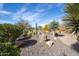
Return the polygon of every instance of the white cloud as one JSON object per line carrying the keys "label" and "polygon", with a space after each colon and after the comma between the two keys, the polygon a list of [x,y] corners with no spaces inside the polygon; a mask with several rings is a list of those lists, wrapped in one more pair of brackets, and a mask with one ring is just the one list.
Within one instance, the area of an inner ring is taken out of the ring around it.
{"label": "white cloud", "polygon": [[16,13],[16,15],[19,14],[21,14],[26,11],[26,8],[22,8],[21,10]]}
{"label": "white cloud", "polygon": [[35,18],[40,14],[38,13],[32,13],[34,14],[23,17],[25,21],[26,20],[31,21],[35,20]]}
{"label": "white cloud", "polygon": [[[36,9],[32,11],[28,11],[28,13],[26,7],[24,7],[13,15],[13,19],[16,20],[20,20],[21,19],[31,21],[35,20],[35,19],[39,14],[40,16],[42,12],[43,15],[44,10],[45,12],[47,8],[41,8],[40,10],[40,4],[35,8]],[[41,7],[50,6],[47,4],[43,4]],[[28,5],[27,4],[27,6],[28,6]],[[26,12],[25,13],[25,11],[26,11]],[[32,14],[32,12],[33,12],[33,13]]]}
{"label": "white cloud", "polygon": [[21,20],[19,19],[23,16],[22,15],[26,10],[26,8],[23,8],[14,14],[13,15],[13,20]]}
{"label": "white cloud", "polygon": [[[23,16],[24,20],[33,21],[38,20],[34,18],[38,17],[36,16],[41,16],[41,12],[43,15],[43,12],[47,9],[43,8],[40,9],[40,3],[32,12],[34,13],[27,14]],[[43,5],[42,6],[42,7],[47,5],[45,4]]]}
{"label": "white cloud", "polygon": [[0,14],[11,14],[11,12],[4,10],[3,9],[3,5],[5,4],[1,3],[0,4]]}
{"label": "white cloud", "polygon": [[22,9],[17,12],[13,15],[13,20],[22,20],[20,19],[31,21],[35,20],[35,18],[44,10],[36,10],[36,9],[33,11],[28,11],[27,13],[27,10],[24,6]]}
{"label": "white cloud", "polygon": [[3,10],[0,10],[0,13],[3,14],[11,14],[11,12]]}

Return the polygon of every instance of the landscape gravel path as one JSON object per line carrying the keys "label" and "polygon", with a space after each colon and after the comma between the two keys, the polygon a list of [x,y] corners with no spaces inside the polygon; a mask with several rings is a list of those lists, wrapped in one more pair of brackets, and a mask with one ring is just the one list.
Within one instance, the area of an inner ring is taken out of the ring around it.
{"label": "landscape gravel path", "polygon": [[78,53],[74,50],[60,41],[61,40],[56,39],[58,40],[54,40],[54,45],[53,43],[52,47],[50,47],[47,45],[46,44],[43,40],[43,42],[39,42],[39,39],[35,37],[33,37],[29,40],[33,40],[31,39],[36,40],[37,40],[37,43],[31,46],[26,46],[21,48],[21,54],[19,55],[24,56],[78,56],[79,54],[79,53]]}

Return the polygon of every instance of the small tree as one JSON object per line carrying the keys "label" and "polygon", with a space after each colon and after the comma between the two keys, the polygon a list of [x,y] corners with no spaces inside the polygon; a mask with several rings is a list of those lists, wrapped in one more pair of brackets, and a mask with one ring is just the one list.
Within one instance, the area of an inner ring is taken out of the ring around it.
{"label": "small tree", "polygon": [[59,24],[57,21],[53,20],[53,21],[49,23],[49,28],[50,30],[54,30],[54,31],[58,28]]}
{"label": "small tree", "polygon": [[57,21],[53,20],[53,21],[49,23],[49,30],[52,31],[53,29],[53,33],[52,33],[54,37],[56,33],[56,31],[54,30],[58,29],[59,23]]}
{"label": "small tree", "polygon": [[24,29],[26,28],[30,28],[31,27],[28,22],[29,21],[21,20],[17,22],[16,25]]}

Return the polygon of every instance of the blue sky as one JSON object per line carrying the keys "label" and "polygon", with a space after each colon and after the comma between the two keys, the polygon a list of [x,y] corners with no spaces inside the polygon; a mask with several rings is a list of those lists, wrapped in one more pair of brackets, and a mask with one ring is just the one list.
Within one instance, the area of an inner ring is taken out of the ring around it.
{"label": "blue sky", "polygon": [[64,15],[64,4],[57,3],[59,4],[54,3],[50,4],[52,3],[48,4],[50,3],[46,4],[48,3],[14,3],[10,4],[12,3],[9,3],[5,4],[7,3],[1,4],[0,2],[0,23],[10,23],[14,24],[19,21],[22,20],[28,20],[30,25],[35,26],[35,22],[36,23],[39,25],[43,25],[48,23],[52,21],[53,20],[55,20],[60,21]]}

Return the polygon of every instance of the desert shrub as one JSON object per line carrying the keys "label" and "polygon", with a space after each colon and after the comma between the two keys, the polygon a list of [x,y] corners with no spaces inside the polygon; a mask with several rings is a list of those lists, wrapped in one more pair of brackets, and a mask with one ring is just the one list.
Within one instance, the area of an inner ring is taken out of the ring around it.
{"label": "desert shrub", "polygon": [[20,49],[16,47],[13,45],[12,46],[12,41],[15,41],[17,37],[19,37],[22,33],[22,31],[23,29],[16,25],[10,24],[0,24],[0,55],[3,56],[15,56],[20,55]]}
{"label": "desert shrub", "polygon": [[[19,25],[14,24],[16,25],[10,24],[0,24],[0,55],[5,56],[15,56],[20,55],[20,49],[18,47],[14,47],[16,46],[11,44],[14,42],[15,42],[18,37],[22,34],[26,35],[23,37],[27,36],[25,37],[31,37],[31,33],[29,34],[28,34],[30,30],[26,28],[26,29],[23,27]],[[25,30],[24,31],[24,29],[25,29]]]}
{"label": "desert shrub", "polygon": [[5,40],[4,41],[6,40],[6,42],[11,41],[15,41],[17,37],[19,37],[22,33],[23,29],[18,26],[10,24],[2,24],[2,28],[0,30],[0,36],[1,40]]}
{"label": "desert shrub", "polygon": [[28,29],[24,29],[26,30],[23,30],[23,36],[28,37],[34,36],[32,35],[34,34],[32,30]]}
{"label": "desert shrub", "polygon": [[10,44],[12,43],[7,43],[9,42],[5,43],[0,43],[0,56],[16,56],[20,55],[20,49],[12,45]]}

